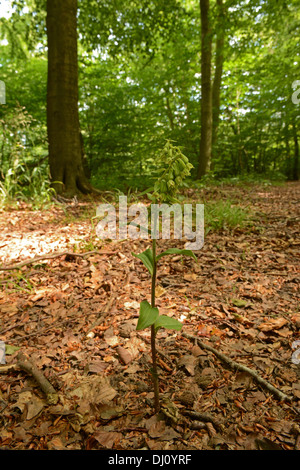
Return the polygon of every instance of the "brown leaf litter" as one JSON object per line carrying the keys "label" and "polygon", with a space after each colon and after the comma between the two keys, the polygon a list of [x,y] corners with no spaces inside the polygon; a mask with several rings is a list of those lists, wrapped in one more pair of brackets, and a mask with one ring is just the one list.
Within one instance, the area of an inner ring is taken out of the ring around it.
{"label": "brown leaf litter", "polygon": [[[44,211],[33,211],[27,206],[0,212],[0,246],[2,268],[23,263],[19,268],[0,272],[2,288],[0,295],[0,339],[6,343],[6,362],[0,375],[0,445],[2,449],[42,449],[57,450],[102,449],[247,450],[300,449],[300,366],[296,356],[300,322],[299,303],[299,211],[300,183],[290,183],[280,186],[226,186],[187,192],[190,201],[199,202],[210,199],[225,198],[251,209],[253,220],[244,227],[208,232],[203,249],[197,253],[198,263],[189,258],[175,256],[161,259],[159,266],[157,301],[161,313],[172,316],[183,322],[182,332],[159,331],[157,339],[160,380],[161,413],[154,415],[151,375],[150,335],[148,331],[136,332],[139,302],[150,297],[150,278],[143,265],[130,252],[142,252],[147,246],[146,240],[101,241],[96,238],[91,218],[95,215],[93,203],[82,203],[65,209],[56,205]],[[21,352],[57,392],[58,402],[51,404],[34,376],[18,367],[12,367]],[[159,249],[181,247],[182,241],[159,241]],[[275,390],[290,400],[280,399]],[[237,362],[241,369],[232,367]],[[267,389],[264,382],[274,387]]]}

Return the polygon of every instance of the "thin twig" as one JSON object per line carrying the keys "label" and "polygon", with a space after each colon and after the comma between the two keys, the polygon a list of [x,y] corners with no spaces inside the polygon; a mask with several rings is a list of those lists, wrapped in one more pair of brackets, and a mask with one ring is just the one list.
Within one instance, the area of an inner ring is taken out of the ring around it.
{"label": "thin twig", "polygon": [[57,252],[39,256],[33,258],[19,263],[11,266],[2,266],[0,267],[0,271],[18,269],[26,265],[32,264],[42,260],[52,259],[57,257],[64,256],[83,257],[89,256],[93,254],[113,254],[113,252],[89,251],[91,252],[82,253],[64,252]]}
{"label": "thin twig", "polygon": [[58,401],[58,394],[50,383],[39,369],[20,351],[17,357],[17,363],[5,366],[0,366],[0,373],[6,373],[12,370],[20,369],[32,375],[40,387],[45,394],[47,399],[48,404],[56,404]]}
{"label": "thin twig", "polygon": [[207,350],[211,352],[222,361],[226,363],[231,369],[235,370],[239,370],[245,372],[249,374],[261,385],[266,389],[274,394],[278,398],[282,401],[291,401],[294,399],[279,390],[267,381],[260,376],[255,370],[251,369],[244,365],[236,362],[224,354],[220,352],[211,346],[203,342],[199,339],[192,335],[183,332],[181,335],[193,341],[197,341],[198,345],[202,348]]}

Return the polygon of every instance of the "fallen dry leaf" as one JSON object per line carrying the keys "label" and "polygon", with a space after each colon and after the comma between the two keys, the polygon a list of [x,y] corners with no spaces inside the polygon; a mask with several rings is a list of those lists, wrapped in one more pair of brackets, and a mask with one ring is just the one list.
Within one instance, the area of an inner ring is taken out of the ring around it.
{"label": "fallen dry leaf", "polygon": [[66,450],[66,448],[61,438],[57,436],[58,437],[55,437],[50,441],[47,443],[48,450]]}
{"label": "fallen dry leaf", "polygon": [[122,439],[123,435],[120,433],[112,431],[107,432],[105,431],[99,431],[95,433],[94,433],[93,437],[105,448],[107,449],[111,449]]}
{"label": "fallen dry leaf", "polygon": [[121,361],[126,365],[130,363],[133,359],[133,358],[128,350],[120,346],[117,347],[117,352],[119,356]]}
{"label": "fallen dry leaf", "polygon": [[184,356],[180,358],[178,362],[178,366],[185,369],[189,375],[194,376],[195,374],[195,369],[197,362],[197,358],[193,355],[184,355]]}
{"label": "fallen dry leaf", "polygon": [[29,420],[38,415],[43,409],[46,405],[46,402],[38,398],[34,397],[34,398],[30,400],[27,404],[27,414],[26,419]]}
{"label": "fallen dry leaf", "polygon": [[284,318],[274,318],[276,319],[271,319],[265,322],[261,323],[258,327],[261,331],[266,332],[271,331],[275,329],[279,329],[281,328],[289,322]]}
{"label": "fallen dry leaf", "polygon": [[117,395],[117,391],[112,387],[110,386],[109,379],[105,377],[99,376],[89,376],[91,377],[82,378],[79,383],[73,389],[68,392],[68,397],[73,397],[78,400],[83,399],[92,404],[99,404],[108,403]]}

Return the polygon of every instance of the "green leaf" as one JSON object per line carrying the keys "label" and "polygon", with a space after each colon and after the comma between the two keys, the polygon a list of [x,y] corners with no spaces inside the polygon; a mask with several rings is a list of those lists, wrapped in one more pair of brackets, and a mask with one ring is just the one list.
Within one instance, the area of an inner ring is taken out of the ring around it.
{"label": "green leaf", "polygon": [[233,299],[232,302],[233,305],[237,307],[245,307],[248,303],[247,301],[240,299]]}
{"label": "green leaf", "polygon": [[7,344],[5,346],[5,351],[6,355],[11,355],[13,354],[21,348],[16,346],[15,346]]}
{"label": "green leaf", "polygon": [[142,330],[154,324],[159,315],[159,312],[157,307],[152,308],[148,301],[142,301],[140,305],[140,314],[137,325],[136,330]]}
{"label": "green leaf", "polygon": [[178,254],[186,256],[190,256],[194,258],[197,262],[197,259],[193,251],[184,249],[171,248],[161,253],[156,257],[156,261],[157,261],[162,257],[167,255]]}
{"label": "green leaf", "polygon": [[138,255],[132,252],[132,255],[136,257],[141,260],[148,270],[150,273],[152,277],[153,273],[153,269],[154,265],[153,258],[153,254],[152,249],[148,249],[143,252],[139,254]]}
{"label": "green leaf", "polygon": [[173,329],[179,331],[180,331],[182,327],[182,323],[181,323],[177,320],[168,316],[163,315],[159,315],[154,324],[154,326],[156,330],[159,328]]}

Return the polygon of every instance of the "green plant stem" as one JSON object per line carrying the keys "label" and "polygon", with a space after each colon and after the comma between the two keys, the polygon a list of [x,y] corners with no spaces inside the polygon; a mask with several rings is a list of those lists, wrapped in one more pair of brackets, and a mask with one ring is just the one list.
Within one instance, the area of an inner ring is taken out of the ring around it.
{"label": "green plant stem", "polygon": [[[151,341],[152,363],[152,373],[154,390],[155,410],[156,414],[160,410],[159,389],[156,356],[156,345],[155,340],[156,334],[154,324],[151,327]],[[153,263],[153,272],[152,276],[151,295],[151,305],[153,309],[155,306],[155,297],[156,275],[156,269],[157,265],[156,258],[156,239],[152,239]]]}
{"label": "green plant stem", "polygon": [[151,296],[151,304],[152,308],[155,308],[155,296],[156,278],[157,265],[156,256],[156,239],[153,239],[152,242],[153,261],[153,272],[152,277]]}

